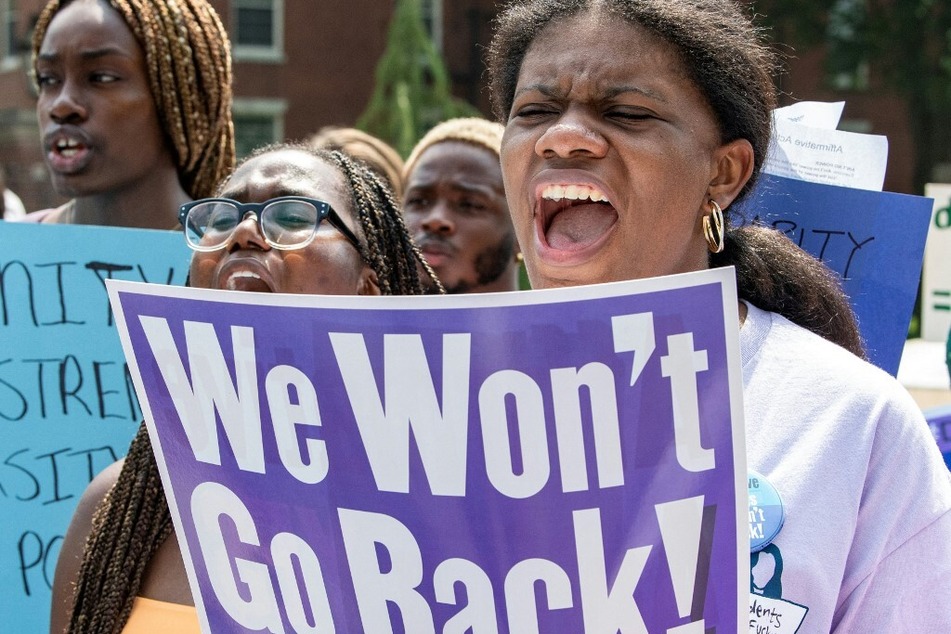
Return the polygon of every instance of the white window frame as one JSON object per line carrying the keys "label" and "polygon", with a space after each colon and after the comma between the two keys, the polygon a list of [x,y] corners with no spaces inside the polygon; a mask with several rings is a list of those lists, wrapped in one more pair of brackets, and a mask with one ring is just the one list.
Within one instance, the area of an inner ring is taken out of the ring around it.
{"label": "white window frame", "polygon": [[263,46],[243,44],[239,42],[238,22],[239,0],[231,0],[233,44],[233,56],[235,61],[244,62],[283,63],[285,59],[284,48],[284,25],[285,21],[284,0],[270,0],[273,19],[272,46]]}
{"label": "white window frame", "polygon": [[289,106],[287,100],[276,98],[246,98],[236,97],[233,102],[232,110],[235,117],[250,116],[269,117],[272,121],[272,137],[269,142],[274,143],[283,141],[285,134],[285,124],[284,119]]}
{"label": "white window frame", "polygon": [[16,0],[0,0],[0,71],[8,71],[21,68],[24,56],[22,53],[18,54],[10,54],[9,52],[13,44],[10,40],[10,27],[11,21],[16,22],[19,16],[17,12]]}

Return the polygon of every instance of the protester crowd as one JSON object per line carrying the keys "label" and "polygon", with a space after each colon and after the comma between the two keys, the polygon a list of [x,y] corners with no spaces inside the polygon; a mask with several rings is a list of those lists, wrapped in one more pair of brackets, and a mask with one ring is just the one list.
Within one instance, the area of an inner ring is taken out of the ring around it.
{"label": "protester crowd", "polygon": [[[769,148],[776,62],[760,31],[739,7],[723,0],[528,0],[513,2],[500,14],[488,56],[488,85],[497,122],[476,118],[448,119],[428,132],[405,159],[381,140],[353,128],[329,127],[304,141],[263,147],[235,164],[230,46],[224,25],[207,0],[50,0],[38,20],[32,45],[42,143],[53,186],[69,203],[18,217],[8,201],[5,219],[48,224],[103,225],[181,231],[192,250],[188,284],[198,288],[304,294],[407,295],[519,291],[522,267],[533,290],[648,278],[732,266],[736,270],[748,465],[784,493],[786,523],[769,548],[751,556],[750,591],[809,608],[804,632],[951,632],[951,603],[935,599],[951,584],[951,481],[917,406],[895,380],[866,362],[859,327],[833,273],[778,232],[759,226],[734,227],[731,209],[752,192]],[[101,473],[86,490],[67,532],[53,582],[51,632],[199,632],[192,593],[144,423],[124,458]]]}

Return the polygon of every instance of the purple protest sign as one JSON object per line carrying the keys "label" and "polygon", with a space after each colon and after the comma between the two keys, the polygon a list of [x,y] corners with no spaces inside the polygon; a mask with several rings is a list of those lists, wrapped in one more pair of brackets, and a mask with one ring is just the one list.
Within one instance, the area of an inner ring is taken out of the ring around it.
{"label": "purple protest sign", "polygon": [[951,468],[951,405],[947,405],[926,410],[924,414],[946,464]]}
{"label": "purple protest sign", "polygon": [[145,413],[205,632],[519,632],[667,632],[683,634],[738,631],[749,605],[746,482],[735,288],[731,269],[657,279],[554,291],[428,298],[277,296],[111,283],[113,307]]}

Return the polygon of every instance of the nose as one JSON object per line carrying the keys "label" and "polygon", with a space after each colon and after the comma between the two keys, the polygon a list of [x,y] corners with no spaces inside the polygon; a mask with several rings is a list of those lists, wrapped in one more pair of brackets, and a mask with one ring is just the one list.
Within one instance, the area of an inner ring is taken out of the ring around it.
{"label": "nose", "polygon": [[75,123],[86,120],[88,116],[88,109],[84,102],[81,92],[73,81],[65,80],[51,98],[48,109],[48,114],[53,121],[58,124]]}
{"label": "nose", "polygon": [[262,233],[256,215],[249,211],[241,220],[235,228],[228,240],[226,249],[231,252],[241,249],[255,249],[265,251],[270,250],[271,246],[267,242]]}
{"label": "nose", "polygon": [[606,155],[608,148],[607,141],[593,123],[588,115],[570,107],[538,138],[535,149],[537,154],[544,158],[568,158],[582,156],[600,158]]}
{"label": "nose", "polygon": [[421,227],[426,233],[444,236],[449,236],[455,233],[456,225],[448,204],[444,201],[440,200],[436,200],[422,218]]}

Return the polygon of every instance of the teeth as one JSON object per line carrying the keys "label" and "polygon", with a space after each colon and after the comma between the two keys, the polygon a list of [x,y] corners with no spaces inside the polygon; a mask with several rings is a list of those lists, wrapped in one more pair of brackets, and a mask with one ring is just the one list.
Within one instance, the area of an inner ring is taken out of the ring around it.
{"label": "teeth", "polygon": [[79,152],[80,143],[74,140],[66,138],[61,138],[56,141],[55,146],[56,151],[62,156],[66,158],[71,158],[77,155]]}
{"label": "teeth", "polygon": [[229,290],[237,290],[237,280],[242,279],[254,279],[258,280],[262,279],[260,276],[250,271],[237,271],[229,275],[226,284],[226,288]]}
{"label": "teeth", "polygon": [[557,201],[565,199],[570,200],[589,200],[593,202],[609,202],[607,196],[602,192],[588,185],[581,184],[577,185],[547,185],[542,192],[542,198],[550,200]]}

